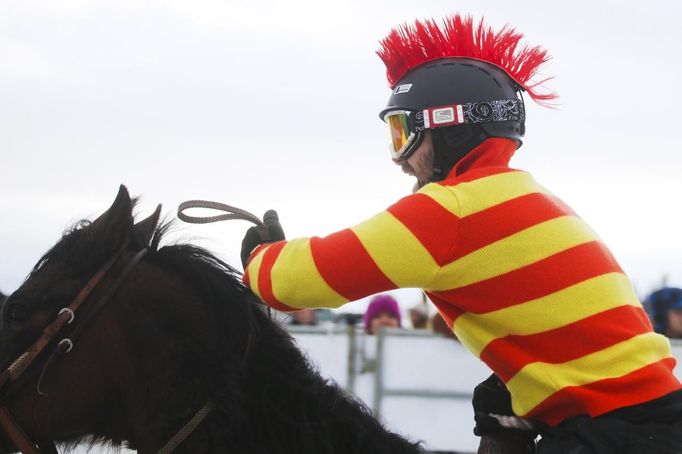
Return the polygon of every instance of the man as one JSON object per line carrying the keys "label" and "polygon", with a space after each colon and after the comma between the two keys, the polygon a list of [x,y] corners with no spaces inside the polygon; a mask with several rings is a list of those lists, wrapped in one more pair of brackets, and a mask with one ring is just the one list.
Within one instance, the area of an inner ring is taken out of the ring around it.
{"label": "man", "polygon": [[[244,281],[270,306],[282,310],[321,306],[336,307],[348,301],[395,288],[414,287],[424,289],[458,339],[497,374],[478,387],[474,397],[478,434],[494,433],[509,425],[508,414],[524,418],[543,434],[538,453],[682,453],[682,390],[672,371],[675,364],[667,338],[655,333],[627,278],[599,237],[564,203],[539,184],[526,172],[512,169],[508,164],[525,131],[525,115],[521,92],[542,103],[553,100],[554,93],[541,93],[531,78],[548,58],[545,50],[518,46],[522,35],[507,27],[498,32],[455,15],[439,26],[431,20],[393,30],[383,42],[379,55],[386,65],[392,93],[380,117],[390,126],[393,161],[417,179],[416,191],[365,222],[323,238],[315,237],[283,241],[283,233],[273,217],[264,226],[251,228],[243,241]],[[528,449],[533,449],[533,432],[528,437]]]}
{"label": "man", "polygon": [[656,332],[663,334],[670,338],[682,338],[682,289],[673,287],[664,287],[651,293],[645,300],[644,305],[648,310],[653,321],[653,325]]}
{"label": "man", "polygon": [[319,323],[317,323],[316,309],[303,309],[293,313],[291,319],[288,323],[289,325],[300,326],[315,326]]}

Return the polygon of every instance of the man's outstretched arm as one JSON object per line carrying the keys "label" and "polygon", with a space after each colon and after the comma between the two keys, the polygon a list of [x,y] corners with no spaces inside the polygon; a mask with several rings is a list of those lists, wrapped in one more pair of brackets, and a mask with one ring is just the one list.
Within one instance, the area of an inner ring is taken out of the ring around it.
{"label": "man's outstretched arm", "polygon": [[324,237],[301,238],[260,245],[254,250],[246,266],[244,282],[269,305],[279,310],[292,310],[311,307],[336,307],[371,294],[397,288],[417,288],[428,289],[449,255],[455,243],[459,218],[456,198],[448,189],[431,183],[418,192],[402,199],[384,211],[362,223]]}

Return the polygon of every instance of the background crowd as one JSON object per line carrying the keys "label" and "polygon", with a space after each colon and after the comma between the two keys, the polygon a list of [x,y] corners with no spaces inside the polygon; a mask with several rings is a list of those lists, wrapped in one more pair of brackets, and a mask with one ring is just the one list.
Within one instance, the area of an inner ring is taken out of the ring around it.
{"label": "background crowd", "polygon": [[[403,324],[403,316],[397,300],[389,294],[378,294],[371,299],[364,314],[335,313],[328,309],[306,309],[289,314],[285,318],[285,324],[296,326],[315,326],[326,323],[360,324],[365,333],[371,335],[376,335],[381,328],[402,328],[420,330],[428,330],[441,335],[455,339],[457,338],[448,327],[443,319],[425,299],[406,311],[408,322]],[[643,304],[646,311],[650,318],[655,331],[674,339],[682,339],[682,288],[665,286],[652,292],[644,299]],[[0,290],[0,303],[4,302],[6,295]]]}
{"label": "background crowd", "polygon": [[377,335],[382,328],[398,328],[420,330],[428,330],[456,340],[455,334],[450,331],[443,319],[429,303],[424,299],[416,305],[407,310],[405,320],[398,302],[391,294],[378,294],[371,298],[366,310],[363,314],[345,313],[335,313],[328,309],[305,309],[285,315],[285,323],[292,326],[317,326],[331,323],[356,325],[369,335]]}
{"label": "background crowd", "polygon": [[[312,326],[328,323],[358,324],[366,334],[373,335],[377,334],[381,328],[399,328],[421,330],[428,330],[438,334],[456,339],[456,337],[433,307],[425,299],[403,313],[396,299],[389,294],[378,294],[371,299],[364,314],[335,313],[327,309],[307,309],[292,313],[287,315],[286,322],[291,325],[303,325]],[[665,286],[650,293],[643,301],[644,307],[650,318],[655,331],[668,337],[682,339],[682,288]]]}

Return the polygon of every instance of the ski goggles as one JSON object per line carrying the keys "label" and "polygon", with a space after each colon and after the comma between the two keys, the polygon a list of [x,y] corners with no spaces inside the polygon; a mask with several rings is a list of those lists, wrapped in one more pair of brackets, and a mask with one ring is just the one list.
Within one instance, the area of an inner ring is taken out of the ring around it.
{"label": "ski goggles", "polygon": [[390,150],[394,161],[406,159],[420,145],[424,130],[457,125],[509,121],[525,121],[525,111],[522,99],[509,99],[459,104],[445,105],[416,111],[406,110],[390,110],[382,117],[389,127],[391,137]]}
{"label": "ski goggles", "polygon": [[394,160],[402,160],[409,156],[420,143],[424,128],[422,119],[417,118],[421,112],[415,112],[407,110],[396,110],[387,112],[382,119],[388,124],[391,139],[389,149]]}

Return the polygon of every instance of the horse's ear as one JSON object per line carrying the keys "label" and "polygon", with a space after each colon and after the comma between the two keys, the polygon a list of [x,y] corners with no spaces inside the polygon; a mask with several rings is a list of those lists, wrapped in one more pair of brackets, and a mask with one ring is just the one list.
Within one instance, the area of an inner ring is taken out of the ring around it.
{"label": "horse's ear", "polygon": [[108,210],[98,217],[92,224],[92,230],[96,238],[100,238],[116,248],[120,247],[126,239],[130,237],[133,226],[133,218],[132,214],[133,202],[125,186],[121,185],[115,200]]}
{"label": "horse's ear", "polygon": [[148,217],[134,225],[134,230],[135,236],[141,247],[149,247],[151,243],[153,236],[159,221],[162,206],[159,204],[154,212]]}

